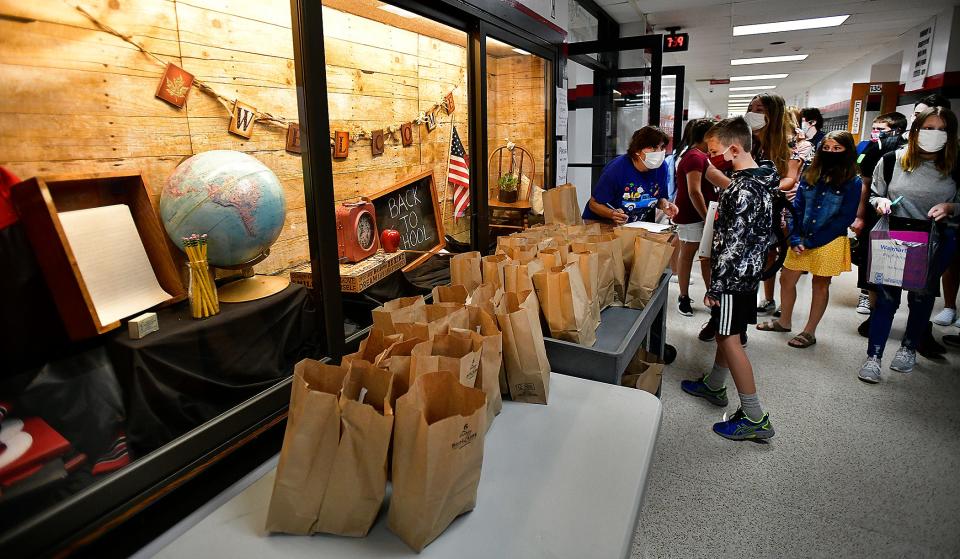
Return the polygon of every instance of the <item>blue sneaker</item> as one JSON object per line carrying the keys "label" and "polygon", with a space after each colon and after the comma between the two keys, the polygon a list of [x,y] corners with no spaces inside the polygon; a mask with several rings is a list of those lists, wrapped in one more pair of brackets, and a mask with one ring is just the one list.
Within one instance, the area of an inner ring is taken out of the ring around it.
{"label": "blue sneaker", "polygon": [[713,424],[713,431],[721,436],[731,440],[745,440],[768,439],[774,436],[775,432],[769,419],[769,414],[765,413],[759,422],[751,421],[743,412],[739,407],[736,412],[724,421]]}
{"label": "blue sneaker", "polygon": [[703,382],[703,378],[696,380],[685,380],[681,382],[681,387],[683,391],[694,396],[703,398],[717,406],[723,407],[728,405],[728,400],[725,386],[718,390],[713,390]]}

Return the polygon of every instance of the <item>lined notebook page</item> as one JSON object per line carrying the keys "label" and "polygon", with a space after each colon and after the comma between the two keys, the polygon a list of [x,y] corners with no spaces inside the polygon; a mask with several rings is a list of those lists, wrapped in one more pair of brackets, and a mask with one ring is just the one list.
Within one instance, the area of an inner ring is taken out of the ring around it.
{"label": "lined notebook page", "polygon": [[171,298],[160,286],[149,260],[128,206],[122,204],[58,213],[59,218],[100,321],[104,325],[132,316]]}

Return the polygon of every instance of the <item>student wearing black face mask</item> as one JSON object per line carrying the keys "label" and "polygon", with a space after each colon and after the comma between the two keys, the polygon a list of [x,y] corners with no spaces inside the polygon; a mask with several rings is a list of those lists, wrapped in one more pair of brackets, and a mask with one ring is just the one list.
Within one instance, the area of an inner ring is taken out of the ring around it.
{"label": "student wearing black face mask", "polygon": [[805,348],[816,344],[816,329],[827,307],[832,277],[851,270],[850,245],[846,230],[855,218],[860,199],[861,179],[857,175],[855,142],[852,135],[844,130],[827,133],[808,170],[802,175],[798,193],[793,203],[793,217],[790,235],[791,250],[787,255],[781,274],[781,314],[780,319],[759,324],[756,329],[763,331],[789,332],[792,328],[792,315],[797,293],[796,286],[802,273],[807,272],[813,275],[813,294],[808,321],[803,330],[787,343],[792,347]]}

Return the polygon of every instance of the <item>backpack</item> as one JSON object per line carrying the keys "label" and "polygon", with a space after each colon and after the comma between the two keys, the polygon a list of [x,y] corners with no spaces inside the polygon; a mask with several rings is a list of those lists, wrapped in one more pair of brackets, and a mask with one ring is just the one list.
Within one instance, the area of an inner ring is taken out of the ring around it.
{"label": "backpack", "polygon": [[787,236],[780,224],[780,217],[784,211],[792,208],[792,204],[787,200],[785,193],[777,188],[773,194],[773,231],[775,238],[775,243],[770,248],[777,248],[777,258],[765,268],[761,274],[761,281],[773,278],[782,267],[789,249]]}

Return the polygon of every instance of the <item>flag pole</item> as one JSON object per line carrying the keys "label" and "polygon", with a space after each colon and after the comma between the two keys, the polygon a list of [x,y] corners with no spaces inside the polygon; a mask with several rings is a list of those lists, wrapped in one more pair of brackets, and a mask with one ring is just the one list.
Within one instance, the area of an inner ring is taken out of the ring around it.
{"label": "flag pole", "polygon": [[[445,216],[446,207],[447,203],[449,186],[449,172],[451,160],[451,156],[454,119],[454,113],[450,113],[450,126],[448,148],[446,152],[446,162],[447,162],[445,179],[444,184],[444,188],[442,200],[441,219]],[[451,216],[455,219],[455,216]]]}

